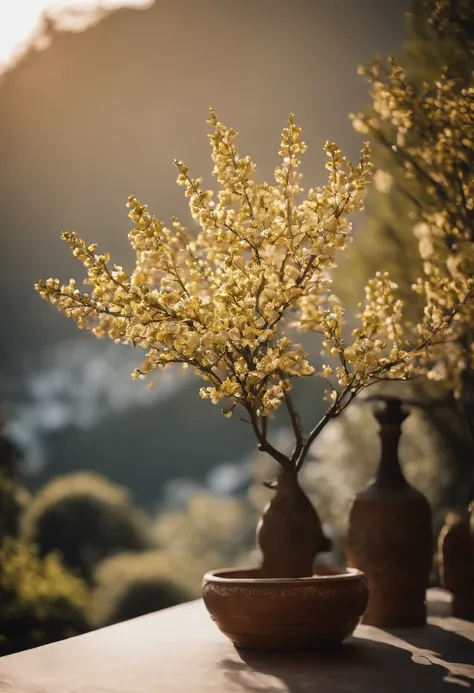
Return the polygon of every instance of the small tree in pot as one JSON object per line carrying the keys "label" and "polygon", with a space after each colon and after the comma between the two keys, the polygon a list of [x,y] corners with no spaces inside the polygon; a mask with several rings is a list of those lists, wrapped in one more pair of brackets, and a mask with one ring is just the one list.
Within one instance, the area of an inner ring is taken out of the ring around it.
{"label": "small tree in pot", "polygon": [[[120,267],[108,268],[109,255],[96,255],[96,245],[88,245],[73,233],[63,233],[63,238],[87,270],[87,283],[93,286],[91,294],[81,293],[73,280],[63,286],[56,278],[38,282],[36,288],[44,298],[93,334],[144,348],[147,356],[133,377],[142,378],[174,362],[191,368],[206,381],[200,397],[224,404],[222,411],[227,418],[239,409],[253,428],[259,447],[281,465],[273,497],[258,527],[258,540],[263,556],[263,575],[270,578],[311,577],[316,553],[330,548],[317,513],[298,483],[298,475],[313,441],[329,421],[340,414],[361,391],[384,378],[409,379],[420,372],[415,365],[416,356],[425,351],[450,322],[458,308],[453,306],[448,315],[436,304],[427,303],[424,321],[411,329],[411,341],[407,341],[402,316],[402,302],[394,297],[396,286],[385,273],[377,273],[366,288],[366,301],[360,304],[359,325],[347,340],[343,338],[344,308],[331,290],[330,272],[335,266],[336,253],[347,250],[351,235],[350,213],[363,209],[364,194],[371,172],[369,147],[365,144],[358,164],[348,161],[334,143],[325,144],[329,179],[325,186],[312,188],[302,198],[300,156],[307,149],[292,115],[283,131],[274,185],[254,181],[255,166],[249,157],[240,157],[235,142],[236,132],[220,123],[212,109],[210,117],[213,173],[221,187],[217,193],[201,188],[201,178],[192,178],[185,164],[177,160],[178,184],[184,186],[197,232],[188,232],[176,217],[170,230],[133,196],[128,199],[129,215],[135,226],[128,236],[137,256],[136,267],[130,276]],[[326,414],[309,432],[304,432],[290,394],[293,378],[320,376],[329,382]],[[328,361],[317,374],[308,360],[308,354],[285,332],[290,326],[322,335],[322,350]],[[271,444],[269,424],[279,406],[286,406],[296,442],[289,456]]]}

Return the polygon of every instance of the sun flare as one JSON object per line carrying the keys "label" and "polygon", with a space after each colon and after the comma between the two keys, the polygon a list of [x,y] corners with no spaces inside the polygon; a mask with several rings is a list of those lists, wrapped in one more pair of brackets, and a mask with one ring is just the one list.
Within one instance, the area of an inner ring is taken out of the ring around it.
{"label": "sun flare", "polygon": [[154,0],[17,0],[0,2],[0,69],[12,63],[25,46],[40,36],[41,20],[42,15],[46,13],[57,21],[58,25],[66,29],[80,31],[96,21],[104,12],[123,7],[145,8],[152,4]]}

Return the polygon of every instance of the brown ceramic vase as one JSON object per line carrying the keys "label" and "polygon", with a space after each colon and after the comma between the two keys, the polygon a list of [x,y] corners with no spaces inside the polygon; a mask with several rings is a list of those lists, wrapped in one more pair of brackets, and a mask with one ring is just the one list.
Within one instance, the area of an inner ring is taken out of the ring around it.
{"label": "brown ceramic vase", "polygon": [[277,478],[273,497],[264,510],[257,527],[257,542],[262,554],[262,569],[261,574],[267,577],[283,578],[312,577],[316,554],[330,550],[331,542],[324,534],[319,516],[308,497],[300,486],[297,471],[286,471],[281,469]]}
{"label": "brown ceramic vase", "polygon": [[474,621],[474,504],[471,504],[468,511],[459,515],[450,514],[446,517],[446,522],[440,533],[438,543],[438,559],[441,585],[452,594],[452,614],[456,617]]}
{"label": "brown ceramic vase", "polygon": [[203,600],[213,620],[222,632],[238,647],[265,650],[290,650],[313,649],[339,644],[351,635],[358,624],[367,605],[368,593],[365,579],[361,571],[350,569],[339,571],[327,568],[318,569],[318,574],[304,578],[272,578],[262,577],[262,568],[247,569],[228,569],[209,572],[203,578]]}
{"label": "brown ceramic vase", "polygon": [[428,502],[424,495],[407,482],[403,474],[398,457],[398,446],[402,423],[408,414],[402,409],[401,401],[396,398],[385,398],[384,408],[374,414],[380,423],[381,459],[375,480],[357,495],[350,512],[347,551],[347,564],[364,572],[367,578],[369,591],[368,606],[362,621],[367,624],[383,627],[411,627],[423,625],[426,621],[426,611],[425,600],[432,560],[432,543],[431,510]]}

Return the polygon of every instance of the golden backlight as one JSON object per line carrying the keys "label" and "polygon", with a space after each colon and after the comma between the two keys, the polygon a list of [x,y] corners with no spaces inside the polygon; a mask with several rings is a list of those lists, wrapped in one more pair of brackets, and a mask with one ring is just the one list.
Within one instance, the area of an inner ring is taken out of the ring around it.
{"label": "golden backlight", "polygon": [[45,47],[45,43],[41,41],[42,16],[47,15],[55,20],[58,27],[74,31],[80,31],[96,21],[106,12],[121,7],[147,7],[153,4],[153,0],[0,0],[0,70],[12,63],[30,43],[34,42],[39,47]]}

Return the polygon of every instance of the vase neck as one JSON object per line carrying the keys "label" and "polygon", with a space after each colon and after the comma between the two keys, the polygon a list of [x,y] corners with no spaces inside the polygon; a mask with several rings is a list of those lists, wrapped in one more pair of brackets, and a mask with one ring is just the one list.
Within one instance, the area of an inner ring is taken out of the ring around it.
{"label": "vase neck", "polygon": [[381,446],[381,454],[379,466],[376,475],[376,482],[378,486],[390,488],[395,487],[402,487],[408,485],[403,473],[400,463],[398,453],[398,447],[401,434],[401,426],[398,424],[386,424],[381,426],[380,432]]}
{"label": "vase neck", "polygon": [[296,471],[292,470],[288,470],[281,468],[277,472],[277,482],[280,487],[297,484],[298,482],[298,475]]}

